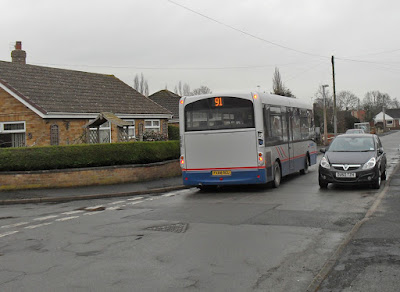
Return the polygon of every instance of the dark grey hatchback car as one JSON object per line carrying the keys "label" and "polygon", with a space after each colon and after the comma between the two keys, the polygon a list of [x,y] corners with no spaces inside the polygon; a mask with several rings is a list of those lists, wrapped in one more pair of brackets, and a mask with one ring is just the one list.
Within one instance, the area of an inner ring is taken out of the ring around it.
{"label": "dark grey hatchback car", "polygon": [[344,134],[336,137],[331,143],[327,149],[320,149],[324,154],[319,165],[319,186],[327,189],[328,183],[341,184],[370,184],[373,188],[380,189],[381,181],[386,179],[386,169],[387,159],[380,140],[378,136],[371,134]]}

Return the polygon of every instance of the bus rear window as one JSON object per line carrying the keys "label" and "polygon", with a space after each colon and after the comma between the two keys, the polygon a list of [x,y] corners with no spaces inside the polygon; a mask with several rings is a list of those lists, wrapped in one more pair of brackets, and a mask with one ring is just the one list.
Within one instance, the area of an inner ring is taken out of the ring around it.
{"label": "bus rear window", "polygon": [[204,99],[188,104],[185,108],[185,131],[199,131],[214,130],[229,129],[254,128],[254,113],[252,101],[245,99],[230,97],[214,97],[212,98]]}

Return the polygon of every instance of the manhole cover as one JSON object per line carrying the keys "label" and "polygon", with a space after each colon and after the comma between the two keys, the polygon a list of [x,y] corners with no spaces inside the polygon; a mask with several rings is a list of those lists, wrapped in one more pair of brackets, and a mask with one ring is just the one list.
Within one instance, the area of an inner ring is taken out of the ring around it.
{"label": "manhole cover", "polygon": [[170,232],[179,233],[183,233],[186,231],[189,224],[185,223],[177,223],[175,224],[171,224],[158,226],[154,226],[146,228],[146,230],[159,231]]}

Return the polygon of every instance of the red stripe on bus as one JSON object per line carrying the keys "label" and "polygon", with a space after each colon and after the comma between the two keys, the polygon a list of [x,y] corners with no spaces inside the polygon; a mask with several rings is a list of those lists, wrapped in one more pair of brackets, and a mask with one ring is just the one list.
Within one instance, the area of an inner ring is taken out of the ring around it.
{"label": "red stripe on bus", "polygon": [[249,169],[263,169],[266,167],[264,166],[257,166],[253,167],[240,167],[222,168],[209,168],[191,169],[181,169],[184,171],[203,171],[220,170],[232,170]]}

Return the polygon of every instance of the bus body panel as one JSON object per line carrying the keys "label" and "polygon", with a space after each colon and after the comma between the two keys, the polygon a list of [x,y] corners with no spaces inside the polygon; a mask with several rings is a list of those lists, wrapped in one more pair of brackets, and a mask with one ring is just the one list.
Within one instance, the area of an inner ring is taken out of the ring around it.
{"label": "bus body panel", "polygon": [[198,133],[194,132],[185,134],[185,144],[186,148],[185,155],[187,169],[218,168],[252,167],[257,166],[257,157],[256,152],[257,150],[255,132],[254,128],[249,130],[237,131],[233,132],[220,132]]}
{"label": "bus body panel", "polygon": [[[185,146],[185,159],[186,167],[183,171],[183,183],[186,185],[212,185],[235,184],[247,184],[266,183],[266,178],[265,167],[258,167],[258,161],[255,129],[243,129],[243,130],[216,132],[199,133],[197,132],[185,134],[184,142]],[[213,171],[229,171],[229,175],[223,175],[213,174]]]}

